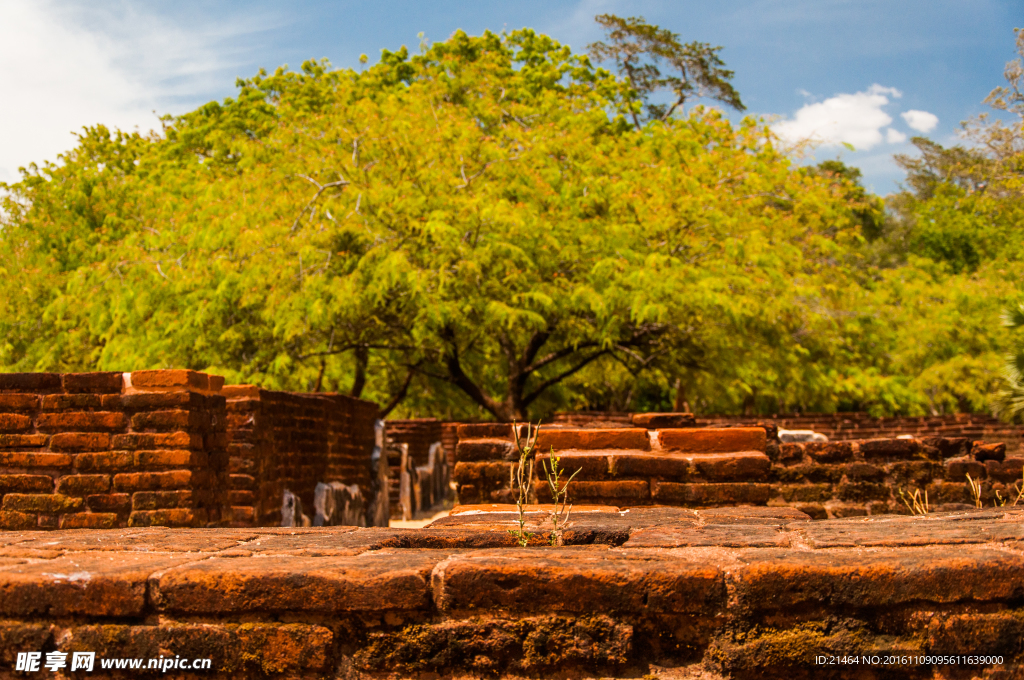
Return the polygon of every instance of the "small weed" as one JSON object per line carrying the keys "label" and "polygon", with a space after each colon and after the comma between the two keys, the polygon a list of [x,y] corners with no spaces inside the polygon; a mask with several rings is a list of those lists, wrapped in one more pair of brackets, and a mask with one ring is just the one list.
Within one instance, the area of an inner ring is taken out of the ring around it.
{"label": "small weed", "polygon": [[980,480],[973,480],[968,472],[966,476],[971,493],[976,508],[980,509],[983,507],[983,503],[981,499],[981,489]]}
{"label": "small weed", "polygon": [[913,515],[926,515],[930,512],[927,491],[925,491],[922,500],[922,495],[920,489],[915,489],[912,494],[905,491],[900,487],[899,494],[903,502]]}
{"label": "small weed", "polygon": [[513,422],[513,431],[519,457],[518,462],[510,469],[510,483],[512,490],[516,493],[517,519],[520,528],[508,530],[510,534],[514,536],[521,547],[526,547],[535,534],[525,531],[525,507],[529,500],[529,496],[533,478],[533,461],[531,455],[535,447],[540,424],[535,427],[527,423],[525,442],[520,436],[518,423]]}
{"label": "small weed", "polygon": [[551,493],[554,505],[554,509],[552,513],[552,532],[550,538],[551,545],[556,545],[567,522],[572,508],[571,503],[566,511],[566,504],[568,500],[568,489],[569,485],[582,468],[577,469],[564,483],[560,483],[560,477],[563,471],[560,467],[560,458],[551,447],[548,461],[541,461]]}

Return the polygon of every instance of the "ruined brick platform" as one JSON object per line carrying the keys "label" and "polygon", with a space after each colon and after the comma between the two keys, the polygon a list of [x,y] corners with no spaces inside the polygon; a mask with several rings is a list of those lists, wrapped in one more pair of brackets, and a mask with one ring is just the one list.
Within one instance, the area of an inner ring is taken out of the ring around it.
{"label": "ruined brick platform", "polygon": [[[64,677],[47,672],[25,675],[12,671],[17,651],[94,651],[101,657],[211,657],[214,670],[181,677],[212,678],[556,677],[769,678],[1010,678],[1024,674],[1024,507],[918,516],[882,516],[816,521],[791,508],[714,508],[702,510],[650,507],[575,511],[558,547],[545,546],[546,515],[529,515],[539,545],[523,549],[511,545],[512,513],[469,511],[442,519],[426,529],[274,528],[62,530],[0,533],[0,677]],[[893,654],[1001,655],[1004,663],[981,666],[821,666],[814,657]],[[99,670],[80,677],[109,677]]]}

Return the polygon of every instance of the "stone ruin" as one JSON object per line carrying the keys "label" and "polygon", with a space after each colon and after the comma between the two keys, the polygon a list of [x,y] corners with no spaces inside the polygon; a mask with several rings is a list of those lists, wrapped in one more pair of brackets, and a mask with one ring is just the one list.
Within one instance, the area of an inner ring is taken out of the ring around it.
{"label": "stone ruin", "polygon": [[[290,395],[250,387],[224,388],[216,377],[184,371],[142,371],[129,374],[0,375],[0,641],[0,678],[15,677],[18,653],[94,652],[99,659],[212,659],[211,671],[167,677],[270,678],[618,677],[623,678],[1007,678],[1024,676],[1024,504],[993,507],[996,491],[1006,498],[1024,462],[995,443],[951,437],[780,445],[765,427],[701,428],[689,415],[647,414],[617,428],[560,427],[541,431],[539,449],[559,452],[566,469],[584,468],[571,488],[576,505],[564,530],[552,537],[549,511],[539,504],[525,508],[526,529],[535,535],[524,549],[509,531],[518,525],[507,482],[513,443],[511,425],[462,425],[450,459],[434,447],[434,465],[452,461],[461,505],[424,529],[337,525],[342,518],[376,525],[389,515],[390,464],[395,447],[416,464],[413,441],[389,441],[376,427],[376,406],[334,395]],[[892,487],[902,484],[928,490],[934,507],[927,516],[902,514]],[[982,479],[982,510],[972,508],[961,475]],[[93,677],[132,677],[98,665]]]}

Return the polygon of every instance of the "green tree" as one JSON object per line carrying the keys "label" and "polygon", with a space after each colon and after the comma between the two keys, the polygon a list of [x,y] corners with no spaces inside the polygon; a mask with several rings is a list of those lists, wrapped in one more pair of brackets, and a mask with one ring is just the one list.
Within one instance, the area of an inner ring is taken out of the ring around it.
{"label": "green tree", "polygon": [[[608,42],[595,42],[588,47],[590,54],[598,61],[612,60],[630,86],[628,111],[637,129],[642,126],[639,107],[632,104],[642,102],[646,111],[648,120],[666,121],[690,99],[708,98],[719,101],[739,111],[745,110],[739,95],[730,82],[735,73],[727,69],[719,54],[723,47],[699,42],[682,43],[677,34],[646,22],[643,17],[631,17],[624,19],[611,14],[601,14],[594,19],[605,28]],[[674,99],[669,103],[657,103],[650,100],[658,91],[668,89]],[[663,67],[669,70],[667,74],[662,72]]]}

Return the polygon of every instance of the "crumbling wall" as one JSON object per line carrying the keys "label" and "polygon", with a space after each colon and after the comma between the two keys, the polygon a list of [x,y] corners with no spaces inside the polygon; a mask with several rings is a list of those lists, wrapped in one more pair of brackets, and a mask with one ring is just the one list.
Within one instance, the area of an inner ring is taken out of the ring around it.
{"label": "crumbling wall", "polygon": [[[553,447],[566,471],[581,470],[569,489],[572,502],[627,507],[654,505],[709,507],[736,505],[790,506],[817,518],[907,512],[901,494],[926,493],[932,509],[959,509],[975,504],[966,475],[980,482],[980,501],[988,505],[1018,495],[1017,486],[1024,486],[1024,456],[1006,456],[1006,446],[963,438],[933,437],[795,444],[782,444],[767,435],[772,428],[733,427],[723,428],[679,427],[688,423],[684,415],[646,414],[633,416],[633,428],[542,428],[537,443],[539,463]],[[474,424],[460,426],[454,475],[460,504],[511,503],[510,473],[517,455],[510,424]],[[544,502],[547,489],[538,465],[534,487],[537,501]]]}
{"label": "crumbling wall", "polygon": [[222,522],[228,501],[225,399],[219,393],[224,379],[183,369],[115,373],[56,374],[52,373],[0,374],[0,529],[106,528],[132,526],[201,526]]}
{"label": "crumbling wall", "polygon": [[[303,513],[313,522],[315,515],[317,485],[336,482],[356,490],[334,490],[333,495],[359,496],[368,513],[375,493],[371,479],[371,456],[375,443],[374,426],[377,416],[377,406],[369,402],[337,394],[299,394],[266,390],[255,386],[240,385],[224,387],[228,410],[232,519],[235,526],[281,525],[285,490],[301,502],[300,518]],[[330,507],[345,507],[332,501]]]}

